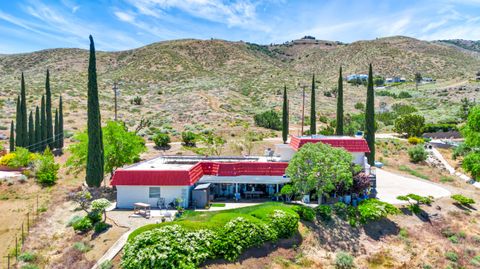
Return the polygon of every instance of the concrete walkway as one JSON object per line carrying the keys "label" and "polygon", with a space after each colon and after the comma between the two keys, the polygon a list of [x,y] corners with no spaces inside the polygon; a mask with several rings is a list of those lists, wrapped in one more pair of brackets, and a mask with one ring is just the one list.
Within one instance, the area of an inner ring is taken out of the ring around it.
{"label": "concrete walkway", "polygon": [[464,174],[456,171],[455,168],[450,165],[436,148],[431,148],[431,153],[438,159],[439,159],[449,173],[458,177],[466,182],[471,184],[477,188],[480,188],[480,182],[475,181],[471,178]]}
{"label": "concrete walkway", "polygon": [[450,191],[436,184],[423,180],[405,176],[389,172],[382,169],[377,169],[377,190],[378,194],[377,197],[381,200],[393,204],[405,204],[406,202],[395,199],[398,196],[412,193],[424,196],[432,196],[435,198],[445,197],[451,195]]}

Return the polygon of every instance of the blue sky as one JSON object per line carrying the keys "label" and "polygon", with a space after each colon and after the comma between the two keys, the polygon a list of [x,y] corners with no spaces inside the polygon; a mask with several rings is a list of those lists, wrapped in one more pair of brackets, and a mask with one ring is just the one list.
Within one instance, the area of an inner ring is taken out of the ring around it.
{"label": "blue sky", "polygon": [[405,35],[427,40],[462,38],[463,39],[480,40],[480,0],[444,0],[418,1],[396,0],[389,1],[349,0],[263,0],[258,1],[248,0],[62,0],[55,1],[39,0],[1,0],[0,5],[0,53],[11,53],[26,52],[50,48],[67,47],[88,48],[88,34],[93,34],[98,50],[125,50],[164,40],[188,38],[210,39],[217,38],[235,41],[241,40],[263,44],[280,43],[307,35],[312,35],[320,39],[348,42],[395,35]]}

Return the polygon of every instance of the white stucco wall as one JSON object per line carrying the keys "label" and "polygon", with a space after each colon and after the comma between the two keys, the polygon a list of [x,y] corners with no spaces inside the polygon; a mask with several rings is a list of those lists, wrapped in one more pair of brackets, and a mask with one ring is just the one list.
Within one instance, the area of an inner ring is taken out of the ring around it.
{"label": "white stucco wall", "polygon": [[353,152],[355,153],[351,153],[353,157],[353,161],[354,163],[359,165],[365,168],[365,153],[361,152]]}
{"label": "white stucco wall", "polygon": [[190,199],[190,186],[131,186],[123,185],[121,186],[117,186],[117,208],[127,208],[125,209],[133,208],[133,204],[137,202],[141,202],[150,204],[153,208],[157,206],[157,198],[149,198],[149,187],[160,187],[160,196],[165,199],[165,203],[167,204],[171,202],[177,198],[181,198],[184,207],[188,207],[188,203]]}

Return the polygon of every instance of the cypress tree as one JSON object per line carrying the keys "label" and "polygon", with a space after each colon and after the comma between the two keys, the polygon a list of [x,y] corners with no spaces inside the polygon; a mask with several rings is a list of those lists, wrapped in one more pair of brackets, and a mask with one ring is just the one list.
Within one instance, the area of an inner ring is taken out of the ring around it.
{"label": "cypress tree", "polygon": [[284,87],[283,99],[282,116],[282,135],[283,143],[287,144],[286,143],[287,139],[288,139],[289,129],[289,122],[288,107],[287,90],[285,85]]}
{"label": "cypress tree", "polygon": [[52,109],[51,89],[50,88],[49,70],[47,68],[46,77],[45,87],[46,95],[46,119],[47,135],[46,140],[47,138],[47,143],[51,149],[54,148],[53,128]]}
{"label": "cypress tree", "polygon": [[316,117],[315,98],[315,77],[313,73],[312,80],[311,98],[311,102],[310,121],[310,133],[313,134],[311,135],[316,134]]}
{"label": "cypress tree", "polygon": [[88,122],[87,126],[88,132],[88,151],[87,156],[86,179],[87,184],[91,187],[99,187],[103,181],[104,171],[104,157],[102,136],[101,123],[101,117],[99,107],[98,93],[96,69],[96,62],[94,42],[92,36],[89,36],[90,42],[90,52],[88,72],[88,103],[87,107],[88,113]]}
{"label": "cypress tree", "polygon": [[[22,136],[21,145],[22,147],[26,147],[28,143],[28,128],[26,98],[26,93],[24,77],[23,73],[22,71],[21,82],[21,96],[20,100],[21,120],[21,132]],[[19,128],[17,125],[17,129]]]}
{"label": "cypress tree", "polygon": [[41,148],[40,144],[42,140],[40,120],[40,115],[39,108],[40,107],[36,106],[35,115],[35,140],[36,142],[34,148],[35,151],[39,151],[40,147]]}
{"label": "cypress tree", "polygon": [[343,108],[343,82],[342,71],[342,67],[340,67],[339,74],[338,82],[337,101],[337,107],[336,120],[337,124],[336,129],[336,135],[343,135],[343,126],[344,122],[343,113],[344,113]]}
{"label": "cypress tree", "polygon": [[22,139],[21,128],[22,124],[21,121],[22,119],[20,105],[21,105],[20,96],[20,95],[17,96],[16,113],[16,125],[15,123],[16,128],[15,133],[16,133],[16,137],[15,142],[16,142],[16,146],[22,146]]}
{"label": "cypress tree", "polygon": [[64,144],[64,133],[63,110],[63,105],[62,96],[60,96],[59,101],[59,125],[58,144],[58,148],[61,149],[63,148]]}
{"label": "cypress tree", "polygon": [[54,134],[54,148],[58,148],[59,142],[58,138],[59,136],[59,122],[58,109],[55,109],[55,117]]}
{"label": "cypress tree", "polygon": [[369,66],[369,71],[367,89],[367,95],[365,119],[366,125],[366,139],[371,153],[367,153],[368,164],[373,166],[375,162],[375,123],[374,100],[374,95],[373,78],[372,63]]}
{"label": "cypress tree", "polygon": [[13,152],[15,149],[15,139],[14,137],[15,133],[14,126],[14,122],[12,119],[10,129],[10,136],[9,140],[10,146],[10,152]]}
{"label": "cypress tree", "polygon": [[30,110],[29,116],[28,129],[28,138],[29,136],[28,145],[28,149],[31,151],[33,151],[33,149],[35,142],[35,138],[34,123],[33,114]]}
{"label": "cypress tree", "polygon": [[41,138],[40,142],[41,140],[39,151],[41,151],[43,152],[46,148],[47,130],[46,117],[45,100],[45,96],[43,95],[42,94],[40,114]]}

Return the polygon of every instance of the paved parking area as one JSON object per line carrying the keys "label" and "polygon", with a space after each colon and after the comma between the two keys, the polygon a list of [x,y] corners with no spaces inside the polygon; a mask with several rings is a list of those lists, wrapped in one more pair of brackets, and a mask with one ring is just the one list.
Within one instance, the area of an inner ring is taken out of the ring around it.
{"label": "paved parking area", "polygon": [[377,186],[378,198],[383,201],[394,204],[403,204],[407,202],[395,199],[398,196],[412,193],[424,196],[432,196],[435,198],[445,197],[451,195],[450,191],[437,184],[424,180],[406,176],[386,171],[382,169],[377,169]]}

